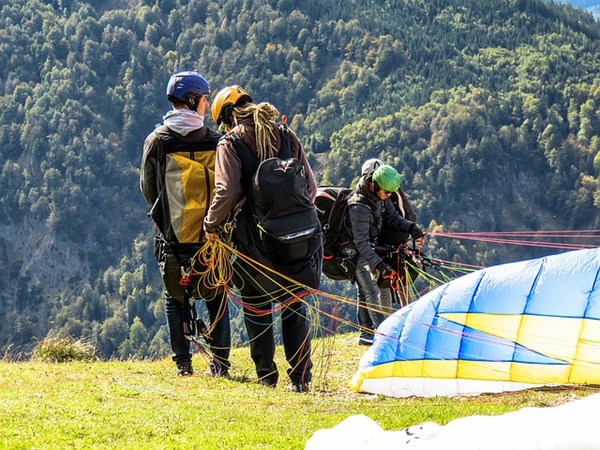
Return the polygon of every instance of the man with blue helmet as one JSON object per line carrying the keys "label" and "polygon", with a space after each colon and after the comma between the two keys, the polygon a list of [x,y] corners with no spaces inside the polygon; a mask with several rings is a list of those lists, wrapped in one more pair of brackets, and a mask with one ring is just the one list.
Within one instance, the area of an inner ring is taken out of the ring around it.
{"label": "man with blue helmet", "polygon": [[173,104],[174,112],[185,108],[180,107],[184,105],[187,109],[198,113],[198,115],[204,118],[206,108],[208,105],[208,101],[207,97],[211,91],[208,83],[204,77],[196,72],[189,71],[174,74],[170,78],[167,87],[167,99]]}
{"label": "man with blue helmet", "polygon": [[[173,357],[179,376],[189,376],[193,374],[192,357],[190,350],[190,330],[196,330],[203,334],[209,344],[211,355],[209,375],[229,377],[230,328],[227,299],[224,289],[212,289],[204,285],[193,270],[194,262],[199,260],[198,252],[205,238],[202,228],[202,221],[210,203],[214,186],[214,172],[217,143],[221,137],[219,133],[204,126],[205,111],[209,107],[208,96],[211,90],[207,81],[200,73],[186,71],[171,75],[167,86],[166,95],[173,108],[163,117],[163,124],[156,127],[145,140],[140,175],[140,188],[145,199],[152,206],[149,214],[155,222],[159,230],[155,245],[155,252],[165,287],[165,308]],[[211,325],[203,331],[195,311],[195,300],[205,299]]]}

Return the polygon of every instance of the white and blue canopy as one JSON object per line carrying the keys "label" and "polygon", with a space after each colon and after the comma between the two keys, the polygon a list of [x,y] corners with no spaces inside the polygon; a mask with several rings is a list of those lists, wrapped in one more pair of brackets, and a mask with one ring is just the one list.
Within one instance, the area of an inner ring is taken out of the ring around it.
{"label": "white and blue canopy", "polygon": [[486,268],[454,280],[436,289],[391,316],[378,328],[374,344],[364,355],[351,384],[354,390],[397,397],[416,396],[440,396],[510,391],[551,384],[600,384],[600,249],[574,251],[533,260],[512,263]]}

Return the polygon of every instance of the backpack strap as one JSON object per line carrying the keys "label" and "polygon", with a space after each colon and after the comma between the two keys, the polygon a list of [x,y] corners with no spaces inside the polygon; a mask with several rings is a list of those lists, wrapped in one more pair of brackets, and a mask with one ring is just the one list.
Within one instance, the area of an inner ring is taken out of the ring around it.
{"label": "backpack strap", "polygon": [[[246,186],[251,186],[251,180],[260,163],[258,156],[254,154],[251,150],[241,139],[237,133],[231,133],[223,137],[232,143],[242,164],[242,184]],[[250,197],[252,189],[248,189],[248,194]]]}
{"label": "backpack strap", "polygon": [[[157,196],[151,208],[147,213],[147,216],[153,219],[157,224],[159,219],[157,209],[162,197],[165,185],[162,179],[162,175],[165,162],[164,144],[160,137],[155,128],[154,133],[157,140],[158,147],[157,152],[156,165],[157,179],[160,180],[160,185]],[[162,227],[158,227],[161,231],[162,234]],[[162,220],[159,221],[162,223]]]}
{"label": "backpack strap", "polygon": [[279,125],[279,128],[282,144],[278,154],[278,157],[283,160],[286,160],[292,157],[291,148],[291,139],[289,130],[286,124],[284,123]]}
{"label": "backpack strap", "polygon": [[[252,178],[256,172],[260,163],[259,159],[241,139],[237,133],[231,133],[222,137],[232,143],[242,164],[242,181],[244,186],[251,186]],[[278,127],[280,132],[281,140],[281,147],[278,153],[278,158],[285,160],[292,157],[291,150],[291,139],[289,130],[286,124],[280,124]],[[248,189],[248,196],[251,197],[252,193],[252,189]]]}

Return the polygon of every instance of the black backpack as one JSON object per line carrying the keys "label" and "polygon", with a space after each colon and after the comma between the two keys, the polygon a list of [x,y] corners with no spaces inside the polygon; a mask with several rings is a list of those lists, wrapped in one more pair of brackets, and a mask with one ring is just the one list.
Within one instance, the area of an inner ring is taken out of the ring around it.
{"label": "black backpack", "polygon": [[322,239],[312,239],[322,232],[315,208],[308,193],[306,176],[303,164],[298,160],[291,157],[291,139],[286,125],[279,125],[282,145],[278,155],[260,162],[258,157],[247,147],[234,132],[226,137],[232,142],[242,163],[243,177],[246,185],[250,182],[251,187],[248,191],[248,197],[245,206],[249,207],[255,220],[260,242],[259,248],[270,261],[279,264],[289,264],[305,259],[318,250]]}
{"label": "black backpack", "polygon": [[324,240],[324,250],[323,273],[328,277],[335,280],[349,279],[353,281],[358,253],[353,244],[352,234],[347,225],[346,217],[348,204],[347,200],[353,191],[348,188],[328,186],[323,186],[318,188],[317,196],[315,200],[315,205],[323,232]]}

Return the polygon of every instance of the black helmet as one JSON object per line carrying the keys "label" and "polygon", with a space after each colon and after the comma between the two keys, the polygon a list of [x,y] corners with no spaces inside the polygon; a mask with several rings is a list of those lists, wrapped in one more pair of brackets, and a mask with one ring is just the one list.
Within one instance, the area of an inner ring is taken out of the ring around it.
{"label": "black helmet", "polygon": [[377,169],[383,165],[383,163],[381,159],[377,158],[372,158],[365,161],[365,162],[362,166],[361,172],[362,176],[371,176]]}

